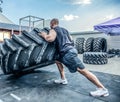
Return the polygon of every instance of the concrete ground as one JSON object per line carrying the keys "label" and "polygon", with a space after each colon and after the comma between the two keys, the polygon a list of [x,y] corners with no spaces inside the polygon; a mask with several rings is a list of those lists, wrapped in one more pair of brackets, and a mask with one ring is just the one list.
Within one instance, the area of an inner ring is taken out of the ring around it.
{"label": "concrete ground", "polygon": [[[116,75],[120,75],[120,57],[114,56],[116,57],[110,58],[108,60],[108,64],[103,65],[99,65],[85,64],[85,65],[88,70],[100,72],[112,74]],[[79,57],[81,60],[82,62],[82,59],[83,55],[81,54],[80,53]]]}
{"label": "concrete ground", "polygon": [[[57,85],[53,83],[53,80],[57,78],[59,78],[59,73],[55,64],[42,68],[38,69],[34,71],[23,73],[24,74],[18,76],[8,75],[3,75],[1,70],[0,72],[0,102],[120,102],[120,70],[118,69],[120,65],[120,58],[111,58],[110,60],[109,58],[109,63],[105,65],[93,65],[85,64],[87,69],[88,69],[93,72],[108,89],[110,93],[111,94],[107,97],[95,97],[89,96],[89,92],[93,90],[95,90],[96,87],[91,83],[83,76],[78,73],[70,73],[65,67],[65,70],[66,76],[69,82],[68,85]],[[82,55],[80,55],[79,56],[82,60]]]}

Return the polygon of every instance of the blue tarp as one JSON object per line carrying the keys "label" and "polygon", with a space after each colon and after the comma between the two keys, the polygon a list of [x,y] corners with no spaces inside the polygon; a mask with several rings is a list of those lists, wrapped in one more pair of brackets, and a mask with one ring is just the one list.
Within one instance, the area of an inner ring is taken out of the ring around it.
{"label": "blue tarp", "polygon": [[120,35],[120,17],[113,19],[108,21],[94,26],[94,30],[99,30],[97,31],[103,32],[110,35],[114,36],[115,35]]}

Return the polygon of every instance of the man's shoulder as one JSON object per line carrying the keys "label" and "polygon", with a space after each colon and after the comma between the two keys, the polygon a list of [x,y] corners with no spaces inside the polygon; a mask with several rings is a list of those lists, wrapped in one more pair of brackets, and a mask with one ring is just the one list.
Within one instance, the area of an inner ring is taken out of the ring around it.
{"label": "man's shoulder", "polygon": [[58,26],[54,28],[57,29],[63,29],[67,30],[67,29],[63,27]]}
{"label": "man's shoulder", "polygon": [[67,29],[63,27],[59,27],[62,29],[67,30]]}
{"label": "man's shoulder", "polygon": [[67,32],[69,31],[65,28],[63,27],[59,27],[64,31],[68,31]]}
{"label": "man's shoulder", "polygon": [[69,31],[65,28],[57,26],[57,27],[54,28],[55,31],[59,32],[63,31],[61,32],[65,32],[69,33]]}

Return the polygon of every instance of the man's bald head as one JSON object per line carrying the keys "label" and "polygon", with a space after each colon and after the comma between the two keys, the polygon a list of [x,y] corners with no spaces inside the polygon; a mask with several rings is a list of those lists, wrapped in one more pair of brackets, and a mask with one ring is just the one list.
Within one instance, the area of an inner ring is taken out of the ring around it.
{"label": "man's bald head", "polygon": [[55,28],[53,27],[56,26],[59,24],[59,20],[56,18],[55,18],[51,20],[50,23],[51,28]]}

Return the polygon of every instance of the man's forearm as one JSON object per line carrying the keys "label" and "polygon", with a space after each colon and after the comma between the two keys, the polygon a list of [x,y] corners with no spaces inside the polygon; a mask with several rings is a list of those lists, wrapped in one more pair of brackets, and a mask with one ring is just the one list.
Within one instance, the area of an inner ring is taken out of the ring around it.
{"label": "man's forearm", "polygon": [[47,34],[42,32],[40,34],[45,40],[47,35]]}
{"label": "man's forearm", "polygon": [[50,36],[43,32],[43,33],[40,34],[46,41],[51,42]]}
{"label": "man's forearm", "polygon": [[56,36],[56,32],[52,30],[50,30],[49,34],[45,33],[46,32],[41,32],[40,35],[42,37],[47,41],[49,42],[53,42],[55,40]]}

